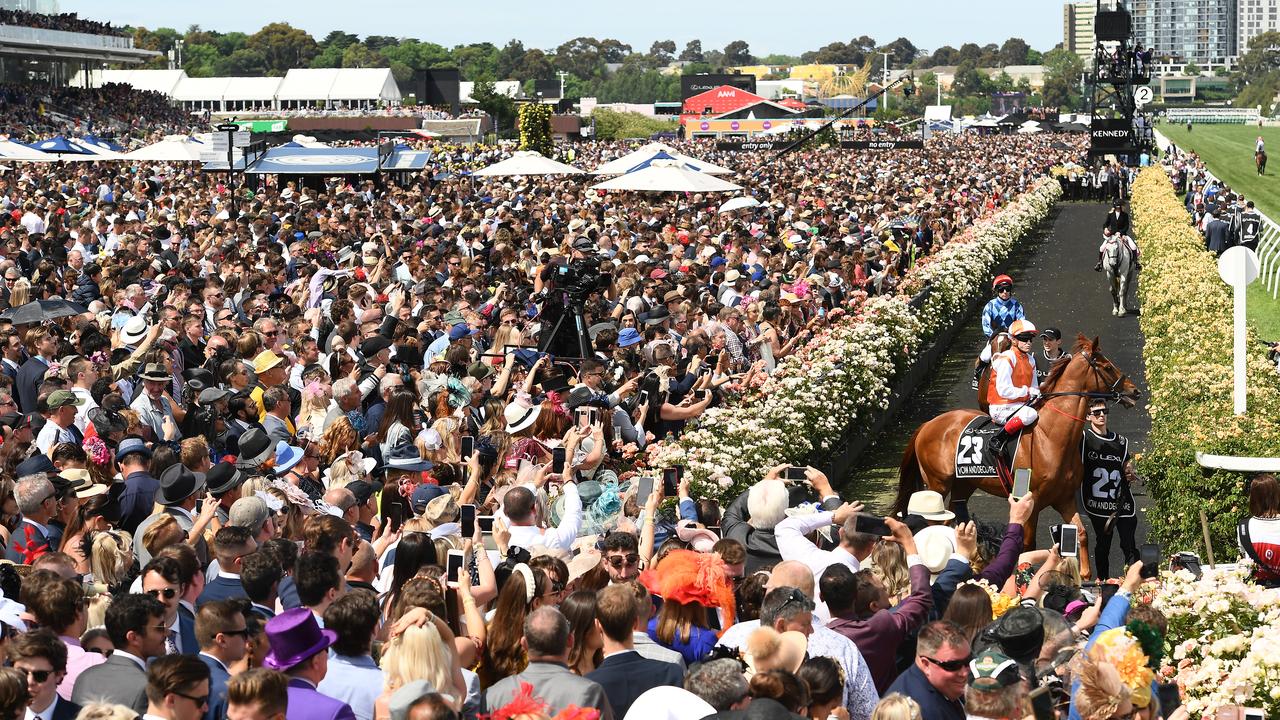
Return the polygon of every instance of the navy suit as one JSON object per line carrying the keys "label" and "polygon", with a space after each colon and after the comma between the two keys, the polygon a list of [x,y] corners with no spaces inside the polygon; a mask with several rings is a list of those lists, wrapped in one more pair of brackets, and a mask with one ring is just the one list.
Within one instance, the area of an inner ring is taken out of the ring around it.
{"label": "navy suit", "polygon": [[624,718],[634,701],[643,693],[655,687],[664,686],[683,687],[683,673],[677,664],[645,658],[633,650],[607,656],[595,670],[587,674],[586,678],[601,685],[616,718]]}
{"label": "navy suit", "polygon": [[194,629],[194,618],[188,615],[180,610],[178,614],[178,630],[180,638],[181,650],[183,654],[193,654],[199,652],[199,646]]}
{"label": "navy suit", "polygon": [[159,481],[147,472],[143,471],[135,471],[125,478],[125,488],[120,497],[121,519],[120,528],[132,533],[151,515],[154,507],[155,496],[159,488]]}
{"label": "navy suit", "polygon": [[227,685],[230,675],[228,671],[218,659],[201,652],[197,657],[210,669],[209,698],[205,720],[219,720],[226,716],[227,702]]}
{"label": "navy suit", "polygon": [[196,601],[197,608],[209,602],[248,597],[238,577],[228,577],[224,575],[220,575],[212,581],[206,584],[205,588]]}
{"label": "navy suit", "polygon": [[298,595],[297,588],[292,576],[286,575],[281,580],[278,587],[278,596],[282,607],[287,610],[303,606]]}
{"label": "navy suit", "polygon": [[31,357],[18,369],[15,385],[16,393],[15,398],[23,412],[36,412],[38,388],[50,366],[38,357]]}
{"label": "navy suit", "polygon": [[[43,531],[35,524],[24,519],[11,534],[6,550],[6,558],[14,563],[23,564],[28,564],[37,557],[46,553],[56,551],[57,547],[52,545],[49,531]],[[19,548],[20,544],[25,550]]]}

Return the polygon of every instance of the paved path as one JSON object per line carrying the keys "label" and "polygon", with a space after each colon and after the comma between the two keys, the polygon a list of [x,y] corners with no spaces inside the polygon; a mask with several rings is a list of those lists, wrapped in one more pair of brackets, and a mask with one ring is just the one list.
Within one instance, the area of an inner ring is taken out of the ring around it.
{"label": "paved path", "polygon": [[[1111,299],[1102,274],[1093,272],[1106,206],[1095,203],[1061,203],[1051,221],[1051,229],[1017,248],[1003,271],[1015,278],[1015,294],[1025,306],[1028,317],[1038,328],[1057,327],[1073,342],[1077,332],[1099,337],[1103,353],[1125,371],[1146,394],[1145,375],[1142,360],[1143,340],[1135,313],[1119,319],[1111,315]],[[929,384],[919,389],[906,408],[846,481],[847,497],[862,499],[877,511],[888,511],[896,492],[899,462],[909,436],[918,425],[947,410],[976,406],[975,392],[970,388],[973,362],[984,338],[977,313],[965,325]],[[1110,417],[1110,428],[1129,438],[1131,452],[1143,451],[1150,423],[1144,397],[1134,409],[1117,408]],[[972,514],[991,523],[1006,518],[1006,500],[978,492],[969,500]],[[1145,515],[1150,499],[1141,485],[1133,489],[1139,508],[1138,544],[1143,543],[1148,527]],[[1048,527],[1059,522],[1057,514],[1050,508],[1040,514],[1037,545],[1044,548],[1050,544]],[[1111,568],[1123,567],[1118,540],[1113,540]]]}

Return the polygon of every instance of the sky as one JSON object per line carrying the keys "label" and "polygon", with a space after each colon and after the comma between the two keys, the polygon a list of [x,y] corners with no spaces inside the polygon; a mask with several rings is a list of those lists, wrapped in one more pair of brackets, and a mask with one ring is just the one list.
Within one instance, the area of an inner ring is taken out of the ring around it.
{"label": "sky", "polygon": [[753,55],[797,54],[837,41],[847,41],[865,34],[883,45],[901,36],[930,51],[944,45],[1000,43],[1009,37],[1022,37],[1033,48],[1045,52],[1062,40],[1062,2],[1046,0],[909,0],[897,3],[880,0],[775,0],[631,2],[571,0],[482,0],[469,2],[352,0],[219,0],[60,0],[61,10],[119,25],[174,28],[183,31],[194,23],[207,30],[253,32],[269,22],[283,21],[306,30],[319,40],[334,28],[357,34],[411,37],[448,46],[488,41],[502,47],[511,38],[521,39],[527,48],[551,49],[577,36],[614,37],[643,53],[654,40],[674,39],[680,49],[690,39],[702,39],[703,49],[722,48],[732,40],[747,40]]}

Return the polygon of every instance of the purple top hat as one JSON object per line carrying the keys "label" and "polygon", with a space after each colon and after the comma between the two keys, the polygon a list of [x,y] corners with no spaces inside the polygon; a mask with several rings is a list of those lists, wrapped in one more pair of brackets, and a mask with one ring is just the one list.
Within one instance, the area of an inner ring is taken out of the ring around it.
{"label": "purple top hat", "polygon": [[320,628],[311,611],[306,606],[284,611],[267,622],[266,627],[270,650],[263,662],[266,667],[280,671],[286,671],[331,646],[337,640],[337,633],[331,630]]}

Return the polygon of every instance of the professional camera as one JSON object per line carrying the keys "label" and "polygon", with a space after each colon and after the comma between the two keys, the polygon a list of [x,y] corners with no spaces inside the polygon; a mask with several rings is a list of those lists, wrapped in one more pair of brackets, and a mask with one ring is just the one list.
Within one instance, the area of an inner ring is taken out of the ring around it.
{"label": "professional camera", "polygon": [[610,277],[600,271],[600,258],[594,255],[590,255],[585,257],[572,259],[565,265],[558,267],[555,277],[556,287],[565,291],[574,300],[583,301],[593,293],[607,288],[610,283]]}

